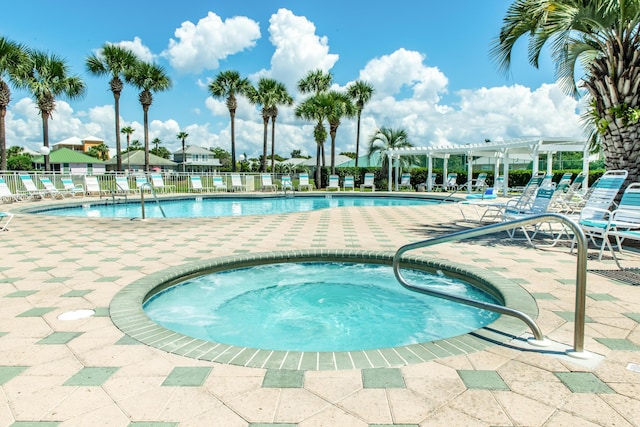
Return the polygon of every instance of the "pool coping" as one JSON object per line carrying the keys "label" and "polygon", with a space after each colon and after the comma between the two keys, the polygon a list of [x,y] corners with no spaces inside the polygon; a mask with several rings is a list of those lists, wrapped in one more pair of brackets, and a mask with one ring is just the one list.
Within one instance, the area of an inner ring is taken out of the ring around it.
{"label": "pool coping", "polygon": [[[333,370],[379,368],[415,364],[446,357],[473,353],[514,340],[527,331],[528,327],[517,319],[503,315],[487,326],[463,335],[430,342],[381,349],[338,352],[302,352],[269,350],[223,344],[190,337],[167,329],[152,321],[143,310],[142,305],[151,294],[187,278],[207,273],[268,263],[291,262],[359,262],[391,265],[395,252],[381,251],[310,249],[236,255],[205,260],[170,268],[150,274],[129,284],[117,293],[111,301],[109,309],[112,322],[123,332],[137,341],[166,352],[195,359],[240,366],[267,369],[313,370]],[[445,274],[455,277],[461,277],[489,291],[503,301],[506,306],[522,311],[534,319],[538,316],[538,308],[534,298],[523,288],[516,283],[500,275],[477,267],[456,264],[418,255],[402,257],[402,266],[418,267],[427,270],[442,270]]]}

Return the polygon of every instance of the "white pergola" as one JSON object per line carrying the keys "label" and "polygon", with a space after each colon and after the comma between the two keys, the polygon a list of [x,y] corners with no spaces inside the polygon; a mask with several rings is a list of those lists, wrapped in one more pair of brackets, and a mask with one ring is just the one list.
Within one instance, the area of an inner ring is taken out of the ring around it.
{"label": "white pergola", "polygon": [[[553,155],[559,152],[583,152],[583,172],[588,175],[589,171],[589,145],[586,140],[581,140],[570,138],[523,138],[523,139],[495,142],[488,142],[477,144],[428,146],[424,147],[412,147],[391,149],[386,152],[389,160],[389,176],[392,175],[393,160],[398,159],[402,156],[417,155],[427,156],[428,166],[428,178],[432,173],[433,158],[444,158],[443,177],[448,175],[447,165],[450,154],[466,154],[470,159],[474,156],[494,158],[494,176],[500,176],[500,166],[502,166],[504,182],[503,194],[507,194],[508,185],[509,161],[510,156],[528,156],[533,162],[533,175],[539,171],[539,162],[540,156],[547,156],[547,173],[551,175]],[[467,166],[467,176],[471,178],[473,171],[473,161],[468,161]],[[427,179],[427,191],[432,191],[432,180]],[[392,191],[394,182],[389,181],[388,190]],[[394,186],[398,189],[397,181]],[[587,184],[585,179],[585,189]]]}

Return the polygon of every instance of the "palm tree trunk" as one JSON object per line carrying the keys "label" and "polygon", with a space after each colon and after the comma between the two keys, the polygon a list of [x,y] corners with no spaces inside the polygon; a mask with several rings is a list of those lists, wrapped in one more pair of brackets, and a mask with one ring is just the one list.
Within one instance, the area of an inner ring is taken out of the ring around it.
{"label": "palm tree trunk", "polygon": [[268,126],[269,116],[265,115],[263,115],[263,156],[261,164],[261,170],[262,172],[266,172],[267,168],[267,161],[268,139]]}
{"label": "palm tree trunk", "polygon": [[148,118],[148,112],[149,106],[145,105],[144,107],[143,105],[144,117],[144,133],[145,155],[145,172],[149,173],[149,141]]}
{"label": "palm tree trunk", "polygon": [[122,160],[121,150],[120,127],[119,114],[120,109],[119,106],[120,92],[114,92],[115,110],[115,125],[116,147],[116,171],[122,171]]}
{"label": "palm tree trunk", "polygon": [[272,115],[272,119],[271,146],[271,172],[274,173],[275,171],[275,127],[276,117]]}
{"label": "palm tree trunk", "polygon": [[331,148],[331,174],[335,174],[335,140],[337,132],[337,126],[331,125],[330,126]]}
{"label": "palm tree trunk", "polygon": [[236,172],[236,158],[235,135],[235,110],[230,109],[229,112],[230,112],[230,116],[231,124],[230,122],[231,130],[231,142],[232,172]]}
{"label": "palm tree trunk", "polygon": [[6,106],[2,105],[0,108],[0,171],[7,171],[7,158],[5,126]]}
{"label": "palm tree trunk", "polygon": [[321,148],[321,144],[317,142],[317,151],[316,172],[315,176],[316,175],[315,179],[316,187],[318,190],[321,186],[321,165],[320,160]]}
{"label": "palm tree trunk", "polygon": [[[43,126],[43,145],[48,148],[49,146],[48,124],[49,112],[41,111],[42,122]],[[44,167],[47,172],[51,170],[49,153],[44,156]]]}
{"label": "palm tree trunk", "polygon": [[361,109],[358,109],[357,122],[357,127],[356,146],[356,150],[355,155],[356,153],[355,163],[355,167],[358,167],[359,149],[360,132],[361,114]]}

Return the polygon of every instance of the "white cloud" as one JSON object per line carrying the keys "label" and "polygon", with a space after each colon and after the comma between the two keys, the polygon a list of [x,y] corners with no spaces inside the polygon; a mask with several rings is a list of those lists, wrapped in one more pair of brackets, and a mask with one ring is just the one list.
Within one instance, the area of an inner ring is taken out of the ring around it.
{"label": "white cloud", "polygon": [[254,46],[256,42],[260,37],[260,29],[258,23],[246,17],[234,17],[223,20],[213,12],[209,12],[207,16],[201,19],[195,25],[189,21],[185,22],[173,33],[178,40],[170,39],[168,48],[161,55],[167,58],[173,67],[183,72],[199,73],[204,69],[214,69],[218,68],[220,60]]}
{"label": "white cloud", "polygon": [[284,83],[292,94],[298,80],[304,76],[309,70],[320,69],[327,71],[333,67],[339,58],[338,54],[330,54],[327,37],[316,35],[316,26],[305,17],[297,16],[287,9],[280,9],[271,16],[269,30],[270,35],[269,39],[276,49],[271,59],[271,70],[262,70],[251,76],[256,81],[259,77],[267,75]]}
{"label": "white cloud", "polygon": [[136,36],[133,41],[121,41],[113,44],[121,47],[126,48],[133,52],[141,60],[147,62],[154,62],[154,56],[150,49],[142,43],[142,40]]}

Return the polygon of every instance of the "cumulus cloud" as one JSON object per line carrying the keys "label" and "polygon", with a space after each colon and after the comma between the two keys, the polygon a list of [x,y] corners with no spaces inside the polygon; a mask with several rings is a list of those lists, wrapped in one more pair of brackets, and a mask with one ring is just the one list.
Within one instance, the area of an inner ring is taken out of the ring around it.
{"label": "cumulus cloud", "polygon": [[223,20],[213,12],[209,12],[207,16],[199,20],[196,25],[187,20],[173,33],[178,40],[170,39],[168,48],[161,55],[167,58],[173,67],[180,71],[198,74],[205,69],[215,69],[219,67],[219,61],[231,55],[252,47],[260,37],[260,29],[258,23],[246,17],[234,17]]}
{"label": "cumulus cloud", "polygon": [[142,43],[142,40],[136,36],[133,41],[121,41],[113,44],[127,49],[131,51],[141,60],[147,62],[154,62],[154,56],[150,49]]}
{"label": "cumulus cloud", "polygon": [[267,75],[280,81],[290,88],[294,88],[297,82],[307,71],[315,69],[330,70],[339,59],[339,55],[329,53],[329,46],[327,37],[317,35],[315,25],[305,17],[295,15],[288,9],[279,9],[269,20],[270,41],[276,49],[271,59],[271,70],[261,70],[251,77],[256,80],[261,76]]}

